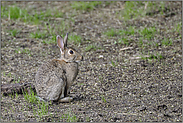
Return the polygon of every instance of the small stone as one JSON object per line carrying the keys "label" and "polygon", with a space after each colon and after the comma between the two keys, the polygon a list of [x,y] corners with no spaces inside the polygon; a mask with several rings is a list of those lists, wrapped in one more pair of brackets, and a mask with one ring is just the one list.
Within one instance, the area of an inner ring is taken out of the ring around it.
{"label": "small stone", "polygon": [[103,58],[103,55],[99,55],[99,58]]}

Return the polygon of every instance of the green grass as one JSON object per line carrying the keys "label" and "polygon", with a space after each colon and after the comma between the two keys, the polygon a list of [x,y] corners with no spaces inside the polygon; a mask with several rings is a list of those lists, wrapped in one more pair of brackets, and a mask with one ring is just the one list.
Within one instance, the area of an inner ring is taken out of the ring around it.
{"label": "green grass", "polygon": [[51,40],[43,40],[42,43],[47,44],[56,44],[57,43],[56,40],[55,40],[49,39]]}
{"label": "green grass", "polygon": [[52,9],[47,9],[46,12],[42,12],[38,15],[40,16],[40,14],[43,18],[48,17],[48,18],[53,17],[54,17],[58,18],[56,17],[60,18],[64,16],[64,13],[60,10],[54,8]]}
{"label": "green grass", "polygon": [[164,36],[164,38],[161,43],[162,43],[163,46],[168,46],[172,45],[173,41],[172,43],[172,39],[168,38],[165,38]]}
{"label": "green grass", "polygon": [[114,44],[118,44],[116,43],[127,45],[128,47],[129,43],[129,39],[130,41],[129,37],[130,35],[134,36],[133,35],[138,32],[138,30],[134,30],[136,29],[132,26],[131,26],[126,30],[118,30],[112,29],[108,31],[107,30],[104,34],[110,37],[119,36],[120,36],[122,37],[118,39],[120,40],[114,42]]}
{"label": "green grass", "polygon": [[73,34],[69,35],[68,40],[72,42],[76,45],[79,45],[81,43],[82,37],[80,35],[76,35]]}
{"label": "green grass", "polygon": [[114,3],[114,1],[104,1],[106,2],[102,1],[89,1],[91,2],[87,1],[83,2],[85,1],[80,2],[82,1],[78,1],[76,2],[72,2],[71,5],[72,8],[78,10],[89,11],[93,10],[98,7],[101,7],[99,8],[104,7],[101,5],[107,6],[112,3]]}
{"label": "green grass", "polygon": [[111,60],[111,63],[113,67],[116,67],[118,63],[117,59],[117,57],[115,61],[113,60]]}
{"label": "green grass", "polygon": [[32,56],[31,51],[30,50],[26,48],[21,50],[20,48],[16,50],[15,49],[15,53],[20,54],[29,54],[27,55]]}
{"label": "green grass", "polygon": [[86,121],[89,122],[90,122],[90,118],[88,117],[86,117]]}
{"label": "green grass", "polygon": [[[66,33],[63,33],[66,34],[68,32],[66,32],[65,31],[69,29],[70,29],[71,26],[69,21],[63,21],[59,23],[61,23],[59,26],[59,32],[62,31],[60,32],[64,32]],[[64,37],[66,35],[62,36]]]}
{"label": "green grass", "polygon": [[101,1],[97,1],[85,2],[80,2],[82,1],[78,2],[79,1],[75,2],[72,2],[71,6],[73,9],[80,10],[88,11],[92,10],[97,7],[97,6],[102,4],[102,2]]}
{"label": "green grass", "polygon": [[10,72],[6,75],[9,77],[11,77],[11,72]]}
{"label": "green grass", "polygon": [[107,102],[104,96],[102,94],[101,98],[104,103],[106,103]]}
{"label": "green grass", "polygon": [[179,33],[181,32],[182,27],[182,23],[177,23],[179,24],[175,23],[174,28],[174,32]]}
{"label": "green grass", "polygon": [[78,83],[77,85],[82,86],[80,85],[84,85],[84,83]]}
{"label": "green grass", "polygon": [[7,8],[3,6],[1,6],[1,17],[8,17],[10,19],[18,19],[23,18],[21,19],[26,20],[29,15],[28,14],[26,10],[24,9],[22,9],[16,6],[11,6]]}
{"label": "green grass", "polygon": [[143,48],[144,42],[143,44],[143,39],[141,38],[139,38],[138,46],[142,48]]}
{"label": "green grass", "polygon": [[31,88],[30,90],[30,94],[27,93],[29,92],[23,92],[24,98],[27,102],[37,104],[38,101],[34,92]]}
{"label": "green grass", "polygon": [[9,94],[7,95],[13,99],[15,97],[15,93],[13,92],[12,94]]}
{"label": "green grass", "polygon": [[15,20],[19,20],[25,22],[30,22],[34,24],[40,24],[41,21],[46,21],[52,17],[58,17],[60,18],[64,16],[64,13],[59,10],[52,8],[54,9],[47,9],[46,11],[38,12],[34,10],[29,12],[31,12],[31,14],[25,9],[19,7],[15,5],[11,6],[1,6],[1,17],[3,18],[7,18],[11,20],[11,19]]}
{"label": "green grass", "polygon": [[156,54],[147,54],[150,56],[148,57],[141,56],[141,59],[145,60],[149,59],[150,60],[154,59],[154,60],[158,59],[159,60],[164,58],[163,55],[157,52]]}
{"label": "green grass", "polygon": [[152,54],[151,53],[149,59],[157,59],[158,57],[156,55]]}
{"label": "green grass", "polygon": [[120,45],[122,43],[128,46],[129,44],[129,39],[128,39],[124,37],[122,39],[121,37],[121,40],[119,40]]}
{"label": "green grass", "polygon": [[106,31],[104,34],[110,37],[113,37],[118,35],[120,33],[114,29],[109,29],[111,30]]}
{"label": "green grass", "polygon": [[99,76],[99,79],[102,84],[103,82],[103,77],[101,76]]}
{"label": "green grass", "polygon": [[121,35],[134,35],[136,31],[135,30],[133,26],[130,26],[130,28],[129,26],[127,30],[121,30],[119,31]]}
{"label": "green grass", "polygon": [[153,47],[157,47],[160,45],[154,41],[154,37],[155,38],[157,37],[155,36],[158,32],[159,33],[155,26],[153,26],[148,28],[146,27],[142,29],[140,29],[136,31],[140,37],[138,42],[138,46],[142,48],[143,48],[148,45],[148,46]]}
{"label": "green grass", "polygon": [[142,36],[146,39],[151,40],[154,36],[157,31],[155,27],[151,27],[147,28],[145,26],[145,28],[139,31],[139,34]]}
{"label": "green grass", "polygon": [[[160,11],[161,16],[162,15],[164,14],[165,6],[165,2],[163,1],[158,2],[160,1],[152,1],[150,2],[146,2],[147,4],[147,11],[157,10],[158,7]],[[150,16],[153,15],[152,13]]]}
{"label": "green grass", "polygon": [[158,53],[157,54],[158,59],[163,59],[164,58],[162,54]]}
{"label": "green grass", "polygon": [[18,53],[16,54],[21,53],[20,47],[19,49],[15,50],[15,53]]}
{"label": "green grass", "polygon": [[52,9],[47,9],[46,11],[42,11],[40,12],[34,11],[33,16],[29,16],[29,21],[34,23],[35,24],[40,24],[42,20],[43,21],[49,21],[49,19],[55,17],[56,18],[60,18],[64,16],[64,13],[60,11],[62,10],[58,10],[54,8]]}
{"label": "green grass", "polygon": [[16,91],[15,96],[15,98],[18,99],[18,93]]}
{"label": "green grass", "polygon": [[43,32],[39,31],[34,32],[30,33],[30,37],[32,38],[43,39],[47,37],[48,36],[47,33],[48,35],[47,31],[41,31]]}
{"label": "green grass", "polygon": [[20,78],[16,78],[16,76],[14,74],[13,76],[11,72],[9,72],[6,76],[6,74],[3,70],[2,75],[2,76],[10,78],[13,78],[13,83],[19,83],[20,82]]}
{"label": "green grass", "polygon": [[[30,93],[28,95],[28,92],[23,92],[24,98],[28,103],[30,103],[29,107],[28,108],[33,110],[33,114],[36,115],[38,115],[40,119],[42,116],[43,116],[48,114],[48,110],[49,102],[41,101],[38,99],[37,99],[36,95],[32,89],[30,89]],[[35,106],[32,106],[33,105]]]}
{"label": "green grass", "polygon": [[31,56],[31,51],[28,49],[23,49],[22,52],[24,54],[29,54],[27,55]]}
{"label": "green grass", "polygon": [[10,33],[12,37],[16,37],[16,36],[20,31],[21,30],[14,29],[13,30],[9,30],[9,34]]}
{"label": "green grass", "polygon": [[114,61],[112,59],[111,62],[112,66],[116,67],[116,65]]}
{"label": "green grass", "polygon": [[39,116],[40,117],[44,116],[42,115],[47,115],[48,113],[48,109],[49,103],[48,102],[40,101],[38,99],[38,104],[37,113]]}
{"label": "green grass", "polygon": [[75,114],[73,114],[69,109],[68,112],[66,114],[62,115],[61,119],[66,119],[66,122],[77,122],[78,120],[78,119]]}
{"label": "green grass", "polygon": [[20,78],[17,78],[19,79],[15,82],[18,83],[20,82]]}
{"label": "green grass", "polygon": [[163,16],[165,8],[165,4],[162,0],[160,3],[161,10],[160,14],[161,13]]}
{"label": "green grass", "polygon": [[117,14],[121,16],[119,16],[121,20],[122,17],[124,20],[128,20],[134,18],[145,15],[145,11],[143,11],[144,7],[143,9],[144,5],[144,3],[140,1],[134,1],[136,2],[132,1],[126,1],[124,7],[125,9],[121,12]]}
{"label": "green grass", "polygon": [[142,29],[135,29],[135,27],[131,26],[130,26],[126,29],[118,30],[112,29],[104,33],[106,35],[110,37],[115,37],[113,36],[119,37],[118,40],[115,41],[114,44],[118,44],[116,43],[122,44],[128,46],[130,44],[131,38],[132,37],[135,35],[139,35],[139,37],[140,35],[138,44],[142,49],[144,46],[144,42],[142,41],[147,40],[149,41],[145,43],[152,46],[158,46],[158,44],[156,44],[153,40],[155,36],[158,32],[155,26],[149,27],[148,28],[146,27]]}
{"label": "green grass", "polygon": [[5,71],[1,72],[3,73],[3,76],[7,76],[6,75]]}
{"label": "green grass", "polygon": [[16,83],[15,74],[13,78],[13,83]]}
{"label": "green grass", "polygon": [[55,34],[54,36],[50,36],[49,39],[46,39],[42,41],[42,43],[47,44],[57,44],[56,38]]}
{"label": "green grass", "polygon": [[39,15],[35,14],[36,15],[32,16],[29,14],[28,13],[26,9],[19,8],[18,6],[14,5],[15,6],[10,6],[6,7],[8,6],[4,7],[6,6],[1,6],[1,17],[3,18],[7,18],[11,20],[17,20],[25,22],[33,22],[34,24],[38,24],[39,22]]}
{"label": "green grass", "polygon": [[33,105],[29,108],[33,110],[33,113],[34,117],[38,117],[36,118],[38,121],[42,121],[44,117],[44,116],[48,116],[49,115],[49,117],[52,117],[51,114],[49,114],[49,104],[51,103],[47,102],[46,102],[38,100],[36,105]]}
{"label": "green grass", "polygon": [[[146,16],[146,13],[153,10],[157,10],[157,8],[161,8],[160,10],[162,15],[163,13],[164,15],[165,6],[165,2],[161,2],[153,1],[149,2],[148,0],[148,2],[142,1],[126,1],[124,5],[124,10],[116,13],[116,16],[120,18],[118,19],[122,19],[126,21],[132,19],[134,19]],[[146,5],[146,9],[145,7]]]}
{"label": "green grass", "polygon": [[89,51],[92,50],[96,51],[96,46],[92,44],[88,45],[85,49],[85,51]]}
{"label": "green grass", "polygon": [[130,40],[128,36],[133,35],[137,32],[135,31],[134,27],[130,26],[127,30],[118,30],[112,29],[108,31],[104,32],[106,33],[103,33],[109,37],[121,36],[122,37],[118,39],[120,40],[114,42],[114,44],[118,44],[116,43],[127,45],[128,47],[129,43],[129,39]]}

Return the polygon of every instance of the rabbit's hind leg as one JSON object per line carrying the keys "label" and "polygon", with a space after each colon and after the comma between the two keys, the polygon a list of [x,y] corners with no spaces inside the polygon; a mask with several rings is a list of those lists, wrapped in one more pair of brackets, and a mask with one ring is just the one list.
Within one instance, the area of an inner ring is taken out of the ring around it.
{"label": "rabbit's hind leg", "polygon": [[60,99],[63,98],[64,98],[65,88],[65,86],[61,87],[62,89]]}
{"label": "rabbit's hind leg", "polygon": [[47,91],[47,95],[46,98],[47,100],[51,100],[56,101],[60,99],[60,97],[64,97],[65,83],[62,79],[54,76],[52,79],[51,78],[49,82],[52,83],[54,83],[52,86],[48,87],[46,91]]}

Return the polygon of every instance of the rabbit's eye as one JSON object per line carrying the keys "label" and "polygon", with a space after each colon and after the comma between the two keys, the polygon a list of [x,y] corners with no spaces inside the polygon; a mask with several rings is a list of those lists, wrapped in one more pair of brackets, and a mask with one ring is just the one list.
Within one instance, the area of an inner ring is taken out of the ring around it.
{"label": "rabbit's eye", "polygon": [[71,54],[75,53],[71,50],[68,52]]}

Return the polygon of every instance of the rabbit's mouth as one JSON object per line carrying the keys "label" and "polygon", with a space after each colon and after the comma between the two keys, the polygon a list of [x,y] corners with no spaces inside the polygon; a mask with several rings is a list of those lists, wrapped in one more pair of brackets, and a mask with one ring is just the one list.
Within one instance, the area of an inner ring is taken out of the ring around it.
{"label": "rabbit's mouth", "polygon": [[62,60],[66,62],[66,63],[70,63],[79,62],[79,59],[78,61],[66,59],[60,59]]}
{"label": "rabbit's mouth", "polygon": [[78,63],[82,61],[80,60],[64,60],[65,62],[70,63],[75,63],[73,62]]}
{"label": "rabbit's mouth", "polygon": [[77,62],[83,61],[83,56],[79,56],[81,57],[76,57],[75,56],[74,61]]}

